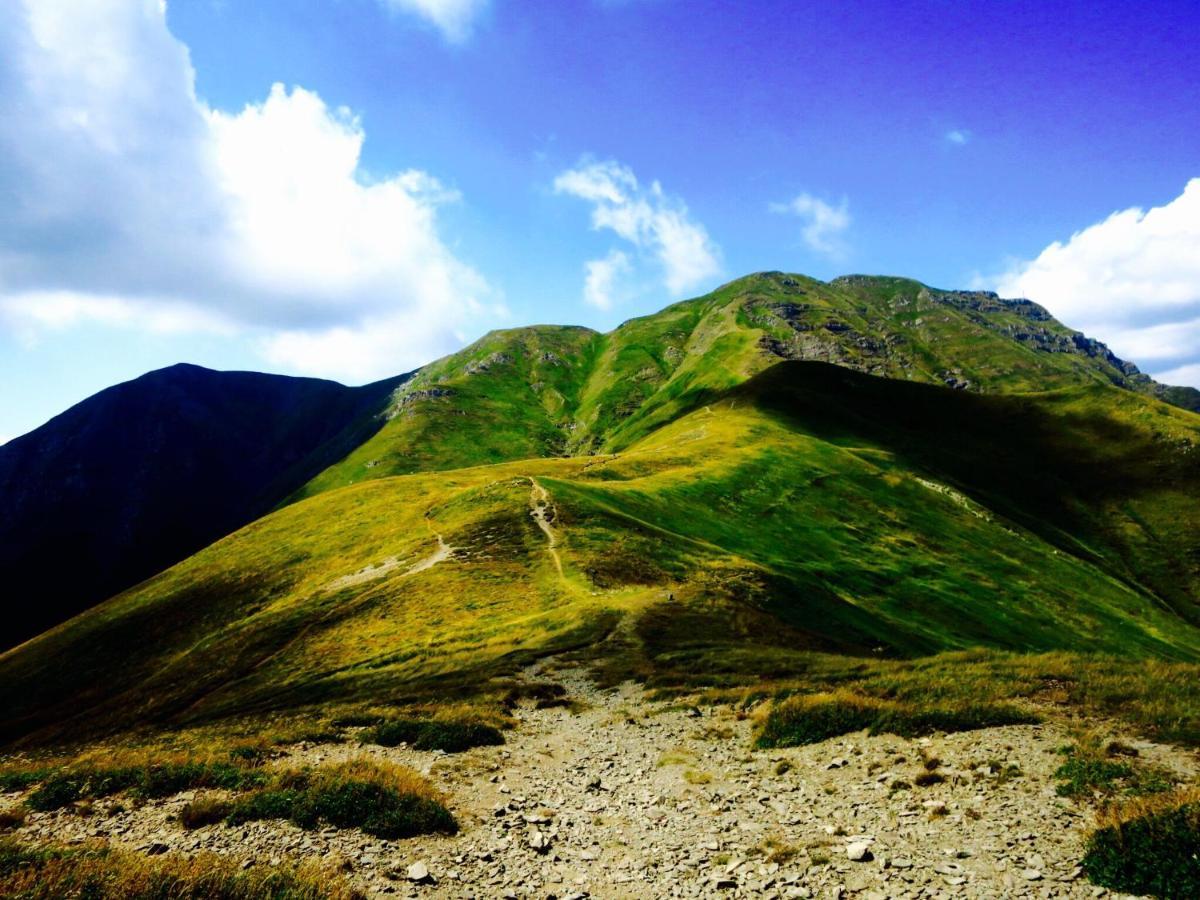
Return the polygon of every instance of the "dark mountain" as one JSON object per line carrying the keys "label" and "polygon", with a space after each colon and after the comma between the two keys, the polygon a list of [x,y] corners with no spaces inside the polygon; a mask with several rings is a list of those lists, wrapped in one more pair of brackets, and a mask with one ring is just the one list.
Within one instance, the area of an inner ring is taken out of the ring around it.
{"label": "dark mountain", "polygon": [[296,488],[368,438],[383,424],[380,412],[406,375],[355,389],[324,380],[238,372],[220,372],[182,363],[106,389],[0,449],[0,568],[6,587],[8,628],[0,638],[0,648],[12,646],[157,573],[270,510]]}

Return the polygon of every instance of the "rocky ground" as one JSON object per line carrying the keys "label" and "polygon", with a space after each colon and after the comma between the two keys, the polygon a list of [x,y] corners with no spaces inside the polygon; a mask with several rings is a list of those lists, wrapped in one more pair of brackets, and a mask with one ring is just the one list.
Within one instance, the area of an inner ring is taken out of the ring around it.
{"label": "rocky ground", "polygon": [[[386,842],[352,831],[305,831],[282,822],[184,830],[174,818],[193,793],[127,810],[102,800],[88,819],[69,812],[29,814],[22,837],[66,841],[98,837],[153,853],[208,850],[244,858],[247,864],[313,856],[343,860],[351,879],[371,896],[514,898],[778,897],[869,898],[968,897],[1111,897],[1085,880],[1078,866],[1091,811],[1056,796],[1053,775],[1070,736],[1058,725],[1005,727],[919,740],[857,735],[808,747],[769,751],[750,751],[750,724],[730,711],[648,702],[635,684],[601,691],[580,670],[532,671],[527,677],[566,685],[573,708],[520,708],[506,746],[481,748],[455,756],[348,744],[291,747],[289,763],[317,763],[366,752],[423,770],[448,794],[463,831],[457,836]],[[1194,778],[1197,760],[1180,750],[1134,741],[1143,758]]]}

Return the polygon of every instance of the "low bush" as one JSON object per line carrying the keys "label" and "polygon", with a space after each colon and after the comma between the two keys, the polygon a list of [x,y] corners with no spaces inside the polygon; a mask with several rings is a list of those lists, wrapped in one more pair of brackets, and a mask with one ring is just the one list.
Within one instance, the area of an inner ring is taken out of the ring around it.
{"label": "low bush", "polygon": [[415,749],[424,751],[437,750],[448,752],[460,752],[479,746],[500,745],[505,742],[502,733],[493,726],[477,722],[458,722],[433,719],[392,719],[381,722],[362,736],[364,742],[389,747],[407,744]]}
{"label": "low bush", "polygon": [[1067,759],[1055,772],[1055,776],[1060,782],[1056,788],[1057,795],[1077,799],[1086,799],[1096,795],[1107,796],[1119,793],[1135,796],[1143,796],[1170,792],[1174,786],[1172,774],[1162,769],[1133,762],[1114,761],[1094,738],[1086,736],[1077,743],[1064,749]]}
{"label": "low bush", "polygon": [[1200,800],[1193,799],[1176,805],[1163,804],[1131,817],[1119,816],[1093,833],[1089,839],[1082,865],[1089,879],[1096,884],[1123,893],[1182,900],[1200,897]]}
{"label": "low bush", "polygon": [[845,734],[866,729],[876,720],[883,708],[883,702],[846,693],[793,696],[772,706],[756,738],[756,745],[761,748],[781,747],[816,743]]}
{"label": "low bush", "polygon": [[33,785],[42,781],[52,773],[50,769],[19,769],[0,772],[0,791],[4,792],[24,790]]}
{"label": "low bush", "polygon": [[206,797],[189,802],[180,812],[180,821],[183,827],[190,830],[219,823],[227,818],[232,808],[230,801],[217,798]]}
{"label": "low bush", "polygon": [[266,789],[254,792],[234,801],[227,814],[228,821],[233,824],[262,819],[286,819],[308,830],[324,823],[340,828],[359,828],[368,834],[387,839],[403,838],[428,833],[457,833],[457,823],[430,785],[410,770],[395,765],[383,765],[362,760],[324,769],[283,774]]}
{"label": "low bush", "polygon": [[171,762],[130,767],[70,769],[47,776],[27,800],[29,807],[39,811],[58,809],[81,800],[100,798],[127,791],[141,798],[153,798],[170,796],[186,790],[200,788],[219,788],[231,790],[244,790],[263,785],[267,778],[262,772],[225,762]]}
{"label": "low bush", "polygon": [[254,866],[244,870],[237,860],[204,854],[191,859],[169,855],[150,858],[143,855],[106,847],[83,847],[29,846],[13,840],[0,840],[0,896],[34,900],[56,900],[67,896],[95,900],[293,900],[359,900],[362,896],[333,873],[311,866]]}
{"label": "low bush", "polygon": [[868,730],[872,734],[890,733],[903,737],[918,737],[940,732],[954,732],[1017,724],[1032,724],[1040,721],[1036,716],[1004,704],[971,704],[926,708],[911,704],[863,696],[846,691],[792,696],[771,706],[756,736],[757,747],[766,748],[815,743],[857,731]]}

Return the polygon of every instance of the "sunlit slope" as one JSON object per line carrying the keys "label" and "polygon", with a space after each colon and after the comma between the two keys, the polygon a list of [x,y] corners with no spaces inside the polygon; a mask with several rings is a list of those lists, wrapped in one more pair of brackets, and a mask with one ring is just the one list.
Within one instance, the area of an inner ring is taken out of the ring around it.
{"label": "sunlit slope", "polygon": [[1041,307],[1027,301],[1001,299],[990,293],[939,291],[905,278],[849,276],[825,282],[797,275],[763,273],[736,280],[709,294],[624,323],[605,336],[582,328],[543,326],[494,332],[464,350],[425,368],[396,391],[386,425],[371,440],[311,482],[300,497],[367,479],[525,458],[572,455],[626,448],[695,404],[731,388],[783,360],[818,361],[896,379],[948,386],[974,393],[1016,393],[1103,384],[1200,407],[1196,391],[1159,386],[1097,343],[1057,322]]}
{"label": "sunlit slope", "polygon": [[[1027,649],[1061,648],[1180,658],[1200,656],[1200,633],[1186,618],[1195,618],[1197,442],[1195,416],[1103,385],[1030,397],[987,397],[880,379],[817,363],[787,363],[686,414],[618,455],[525,461],[368,481],[295,503],[226,538],[153,580],[0,657],[0,709],[7,738],[45,727],[74,729],[202,719],[367,699],[376,702],[479,683],[531,654],[597,643],[621,618],[655,610],[667,647],[706,642],[730,647],[779,646],[904,655],[975,645]],[[542,506],[548,532],[534,514]]]}

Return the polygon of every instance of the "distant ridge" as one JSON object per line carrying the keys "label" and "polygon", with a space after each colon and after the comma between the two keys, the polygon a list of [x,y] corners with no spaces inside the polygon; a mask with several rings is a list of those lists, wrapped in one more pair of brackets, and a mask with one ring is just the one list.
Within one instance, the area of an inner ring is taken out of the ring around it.
{"label": "distant ridge", "polygon": [[291,491],[371,435],[381,422],[377,413],[404,376],[356,389],[327,381],[243,372],[220,372],[181,363],[102,391],[0,449],[0,568],[4,582],[6,624],[0,646],[12,646],[163,569],[268,511]]}

